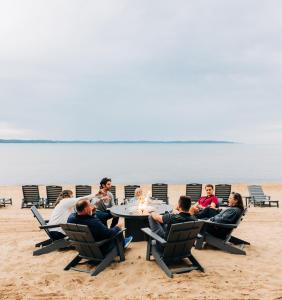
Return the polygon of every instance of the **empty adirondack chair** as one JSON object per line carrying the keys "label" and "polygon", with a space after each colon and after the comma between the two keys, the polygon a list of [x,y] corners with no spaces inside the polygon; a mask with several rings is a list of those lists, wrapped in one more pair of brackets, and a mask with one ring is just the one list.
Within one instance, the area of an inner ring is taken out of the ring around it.
{"label": "empty adirondack chair", "polygon": [[4,207],[8,204],[12,205],[12,198],[0,198],[0,206],[4,206]]}
{"label": "empty adirondack chair", "polygon": [[219,205],[222,206],[227,206],[228,204],[228,200],[231,193],[231,185],[229,184],[218,184],[216,185],[215,186],[215,195],[218,199],[219,201]]}
{"label": "empty adirondack chair", "polygon": [[202,184],[194,183],[190,183],[192,184],[186,184],[186,196],[190,197],[192,203],[196,203],[198,201],[202,194]]}
{"label": "empty adirondack chair", "polygon": [[76,198],[86,196],[91,194],[92,188],[91,186],[87,185],[76,185],[75,188],[76,194]]}
{"label": "empty adirondack chair", "polygon": [[48,220],[44,220],[44,219],[35,206],[32,206],[31,209],[32,212],[34,217],[36,218],[40,225],[39,229],[44,229],[48,237],[48,239],[39,243],[38,243],[34,246],[40,248],[34,251],[33,250],[33,255],[36,256],[49,253],[56,250],[65,248],[71,246],[71,245],[67,237],[62,239],[56,240],[53,239],[50,233],[49,229],[53,228],[57,228],[61,226],[59,225],[47,225]]}
{"label": "empty adirondack chair", "polygon": [[[147,247],[146,260],[150,260],[151,256],[153,256],[158,264],[166,274],[167,276],[172,278],[174,273],[181,273],[188,272],[194,270],[198,270],[204,272],[204,269],[191,253],[191,250],[200,231],[203,225],[203,221],[197,221],[193,222],[187,222],[176,224],[172,224],[166,240],[162,238],[158,235],[152,232],[150,228],[143,228],[142,230],[148,237]],[[169,266],[171,264],[178,264],[180,263],[186,263],[184,267],[170,269]],[[190,261],[190,265],[187,266],[187,262]]]}
{"label": "empty adirondack chair", "polygon": [[[112,237],[108,239],[99,242],[95,241],[91,232],[88,226],[75,224],[61,224],[61,226],[66,233],[70,240],[70,241],[75,247],[79,254],[75,256],[72,260],[63,270],[67,270],[71,269],[82,272],[86,272],[91,274],[91,276],[96,276],[103,270],[112,263],[116,256],[120,256],[120,261],[124,261],[125,259],[122,236],[124,230],[122,230]],[[88,270],[75,268],[79,263],[83,259],[84,259],[90,262],[96,262],[97,264],[95,270]],[[101,246],[110,241],[115,241],[113,248],[109,250],[109,252],[105,253],[101,250]]]}
{"label": "empty adirondack chair", "polygon": [[59,195],[62,191],[62,186],[52,185],[50,186],[46,186],[46,190],[47,198],[45,200],[45,208],[53,208],[56,201]]}
{"label": "empty adirondack chair", "polygon": [[259,185],[251,185],[247,187],[250,195],[249,199],[249,203],[253,203],[254,206],[267,206],[271,207],[272,205],[273,204],[279,207],[279,201],[277,200],[271,200],[271,197],[264,194],[264,193],[261,186]]}
{"label": "empty adirondack chair", "polygon": [[152,197],[156,199],[164,201],[167,205],[169,203],[168,192],[168,185],[163,183],[154,183],[156,184],[152,184]]}
{"label": "empty adirondack chair", "polygon": [[110,191],[113,195],[114,199],[114,202],[117,206],[118,204],[118,198],[116,196],[116,186],[112,185],[110,189]]}
{"label": "empty adirondack chair", "polygon": [[37,208],[44,205],[44,199],[40,197],[38,185],[24,185],[23,187],[22,185],[23,196],[21,208],[29,208],[33,206],[36,206]]}
{"label": "empty adirondack chair", "polygon": [[140,185],[128,185],[124,186],[124,200],[125,202],[129,200],[134,197],[135,191],[138,188],[140,188]]}
{"label": "empty adirondack chair", "polygon": [[[250,243],[238,238],[232,236],[233,230],[238,227],[243,218],[247,214],[247,209],[245,208],[241,215],[236,224],[229,224],[217,223],[208,221],[204,221],[205,223],[201,232],[198,237],[196,241],[195,248],[199,250],[203,249],[206,244],[212,246],[229,253],[234,254],[246,255],[245,249],[243,249],[245,245],[250,245]],[[220,233],[220,238],[219,236],[215,236],[206,231],[207,226],[211,226]]]}

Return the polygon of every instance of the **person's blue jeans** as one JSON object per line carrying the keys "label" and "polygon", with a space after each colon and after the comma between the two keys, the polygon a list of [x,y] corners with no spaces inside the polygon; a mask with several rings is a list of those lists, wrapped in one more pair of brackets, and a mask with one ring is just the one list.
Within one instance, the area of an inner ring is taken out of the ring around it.
{"label": "person's blue jeans", "polygon": [[118,217],[113,217],[110,211],[109,210],[103,211],[97,210],[96,212],[96,216],[100,219],[105,226],[107,226],[107,221],[110,219],[112,219],[111,225],[110,228],[111,228],[115,227],[118,223],[119,219]]}

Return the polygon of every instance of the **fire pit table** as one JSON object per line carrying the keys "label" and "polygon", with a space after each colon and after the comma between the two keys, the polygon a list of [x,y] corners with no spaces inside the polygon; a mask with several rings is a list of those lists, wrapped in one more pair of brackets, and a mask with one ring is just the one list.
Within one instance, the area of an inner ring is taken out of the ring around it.
{"label": "fire pit table", "polygon": [[145,240],[144,234],[140,229],[149,226],[148,217],[151,211],[153,211],[159,214],[163,214],[166,212],[172,212],[172,206],[168,205],[155,200],[147,204],[129,203],[125,205],[119,205],[111,207],[110,210],[113,216],[120,217],[125,219],[126,236],[133,236],[133,241],[136,242]]}

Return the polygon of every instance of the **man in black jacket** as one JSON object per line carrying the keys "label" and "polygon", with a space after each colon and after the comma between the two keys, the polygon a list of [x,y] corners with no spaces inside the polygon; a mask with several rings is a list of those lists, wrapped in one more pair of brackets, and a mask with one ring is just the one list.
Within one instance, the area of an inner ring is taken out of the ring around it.
{"label": "man in black jacket", "polygon": [[[90,203],[90,201],[86,199],[80,199],[76,204],[76,213],[72,213],[69,217],[67,222],[77,224],[84,225],[88,226],[92,234],[95,241],[99,241],[110,238],[115,235],[121,230],[122,226],[121,224],[118,224],[112,228],[109,228],[103,224],[101,220],[95,215],[96,207]],[[113,242],[103,244],[102,251],[106,252],[114,246]],[[133,237],[128,237],[124,239],[124,247],[127,248]]]}
{"label": "man in black jacket", "polygon": [[198,221],[195,217],[190,215],[189,210],[191,206],[191,198],[186,196],[180,196],[178,203],[177,210],[175,213],[165,213],[164,215],[160,215],[155,213],[152,213],[149,217],[149,224],[152,231],[160,236],[165,239],[166,239],[172,224],[180,223],[190,221]]}

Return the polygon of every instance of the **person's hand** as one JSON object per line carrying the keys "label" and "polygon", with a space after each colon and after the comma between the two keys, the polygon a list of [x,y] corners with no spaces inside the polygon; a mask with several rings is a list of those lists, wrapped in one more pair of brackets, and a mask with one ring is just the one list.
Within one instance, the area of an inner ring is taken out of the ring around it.
{"label": "person's hand", "polygon": [[96,209],[97,209],[95,205],[91,204],[92,211],[93,215],[96,211]]}
{"label": "person's hand", "polygon": [[111,198],[107,195],[103,196],[101,198],[104,202],[108,202],[110,199]]}
{"label": "person's hand", "polygon": [[173,212],[173,214],[179,214],[179,211],[176,209],[174,209]]}

